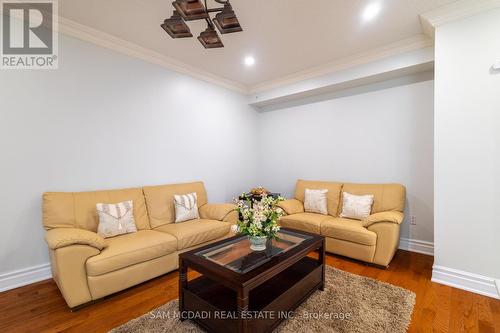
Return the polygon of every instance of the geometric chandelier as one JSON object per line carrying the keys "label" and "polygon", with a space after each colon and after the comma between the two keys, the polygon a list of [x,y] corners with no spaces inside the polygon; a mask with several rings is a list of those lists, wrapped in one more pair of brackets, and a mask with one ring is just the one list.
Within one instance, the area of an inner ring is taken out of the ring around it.
{"label": "geometric chandelier", "polygon": [[[199,20],[205,20],[208,28],[199,35],[198,39],[205,48],[219,48],[224,46],[215,28],[222,34],[238,32],[243,30],[228,0],[213,0],[216,2],[223,5],[223,7],[209,9],[207,5],[207,0],[175,0],[172,4],[175,9],[172,16],[168,19],[165,19],[161,27],[173,38],[184,38],[193,36],[186,21]],[[217,13],[213,19],[210,18],[210,13]]]}

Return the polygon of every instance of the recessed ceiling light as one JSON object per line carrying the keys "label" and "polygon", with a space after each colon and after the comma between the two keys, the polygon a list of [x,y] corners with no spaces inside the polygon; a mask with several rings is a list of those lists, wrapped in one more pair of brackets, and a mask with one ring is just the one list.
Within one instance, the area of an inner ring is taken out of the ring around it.
{"label": "recessed ceiling light", "polygon": [[253,66],[255,63],[255,58],[252,56],[248,56],[244,58],[244,64],[249,67]]}
{"label": "recessed ceiling light", "polygon": [[381,4],[378,2],[375,2],[368,4],[365,8],[362,14],[362,17],[365,22],[371,21],[372,20],[380,13],[381,9]]}

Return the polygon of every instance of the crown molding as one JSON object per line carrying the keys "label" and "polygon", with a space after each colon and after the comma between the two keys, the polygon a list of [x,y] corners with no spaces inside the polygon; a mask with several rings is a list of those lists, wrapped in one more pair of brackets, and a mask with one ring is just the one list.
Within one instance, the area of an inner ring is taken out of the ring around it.
{"label": "crown molding", "polygon": [[435,31],[436,27],[457,20],[478,14],[484,11],[500,8],[500,0],[459,0],[427,12],[420,15],[420,19],[423,30],[424,33],[431,38],[434,39]]}
{"label": "crown molding", "polygon": [[255,108],[262,111],[273,110],[296,103],[300,100],[305,101],[317,101],[320,96],[332,98],[335,96],[341,96],[348,91],[353,91],[353,89],[360,91],[376,83],[393,81],[395,79],[406,77],[415,74],[432,71],[434,67],[434,47],[428,47],[423,49],[419,49],[408,52],[398,54],[378,60],[358,65],[354,67],[336,71],[291,84],[281,86],[252,95],[249,99],[249,104]]}
{"label": "crown molding", "polygon": [[[160,53],[74,21],[59,15],[58,31],[62,34],[100,46],[128,56],[142,60],[225,88],[246,95],[250,95],[277,88],[331,73],[370,63],[379,60],[396,55],[420,49],[425,49],[434,45],[434,40],[428,37],[429,33],[416,35],[412,37],[364,52],[345,57],[326,64],[311,68],[289,75],[250,86],[218,76],[202,69],[189,65]],[[487,2],[488,6],[484,5],[476,8],[491,8],[492,4],[497,3],[500,7],[500,0],[476,0],[480,2]],[[426,33],[425,22],[434,22],[434,19],[425,19],[421,16],[422,24]],[[469,3],[469,0],[462,0]]]}
{"label": "crown molding", "polygon": [[63,17],[59,17],[59,32],[68,36],[82,40],[144,61],[158,65],[163,67],[243,94],[248,95],[312,78],[318,76],[364,64],[402,53],[433,46],[433,41],[424,35],[419,35],[362,53],[340,59],[330,63],[306,70],[274,80],[251,86],[247,86],[241,83],[223,78],[211,73],[184,63],[154,51],[74,21]]}
{"label": "crown molding", "polygon": [[[154,64],[216,85],[244,94],[248,94],[248,87],[243,84],[223,78],[211,73],[184,63],[159,53],[101,31],[79,23],[58,15],[58,32],[74,38],[78,39],[103,47],[110,49],[116,52]],[[4,14],[2,8],[0,8],[0,15]]]}
{"label": "crown molding", "polygon": [[241,93],[245,94],[249,91],[247,86],[237,82],[220,77],[211,73],[186,64],[157,52],[151,50],[93,28],[84,25],[63,17],[59,17],[59,32],[68,36],[76,38],[99,46],[104,47],[131,57],[140,59],[189,76]]}
{"label": "crown molding", "polygon": [[403,53],[434,46],[433,40],[422,34],[409,38],[361,53],[355,54],[348,57],[342,58],[330,63],[305,70],[280,78],[255,85],[251,87],[249,93],[254,94],[274,89],[283,86],[292,84],[342,70],[369,63]]}

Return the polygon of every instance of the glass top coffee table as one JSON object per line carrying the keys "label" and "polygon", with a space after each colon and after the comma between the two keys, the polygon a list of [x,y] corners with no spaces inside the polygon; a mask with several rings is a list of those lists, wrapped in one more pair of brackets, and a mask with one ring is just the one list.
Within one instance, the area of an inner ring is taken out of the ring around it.
{"label": "glass top coffee table", "polygon": [[241,274],[245,273],[265,263],[270,260],[275,256],[288,251],[299,245],[304,241],[312,238],[312,236],[287,230],[283,230],[279,232],[277,239],[268,240],[266,250],[254,252],[250,248],[250,242],[246,236],[237,237],[217,245],[212,246],[206,249],[196,252],[196,254],[226,268]]}
{"label": "glass top coffee table", "polygon": [[[324,237],[296,230],[282,228],[276,239],[268,240],[265,251],[251,251],[248,237],[239,235],[181,254],[179,258],[179,307],[181,319],[191,319],[210,332],[270,332],[310,295],[318,289],[323,290],[324,284]],[[188,267],[202,274],[201,276],[190,281],[186,280]],[[307,255],[315,251],[319,253],[318,260]]]}

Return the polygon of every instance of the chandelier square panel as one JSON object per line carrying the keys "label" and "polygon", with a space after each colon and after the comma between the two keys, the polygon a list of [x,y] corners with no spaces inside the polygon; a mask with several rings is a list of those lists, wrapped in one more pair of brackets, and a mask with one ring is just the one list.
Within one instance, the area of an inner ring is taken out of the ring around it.
{"label": "chandelier square panel", "polygon": [[[161,27],[173,38],[184,38],[193,37],[189,27],[186,22],[194,20],[205,20],[207,24],[206,30],[200,33],[198,39],[203,46],[208,49],[224,47],[221,39],[215,28],[222,34],[238,32],[243,31],[240,23],[229,1],[230,0],[213,0],[224,7],[213,8],[209,8],[207,4],[207,0],[175,0],[172,4],[175,9],[171,17],[165,20]],[[212,20],[210,16],[211,13],[217,13]]]}
{"label": "chandelier square panel", "polygon": [[164,23],[160,26],[173,38],[180,38],[193,37],[192,33],[187,25],[182,19],[179,13],[175,9],[172,17],[164,20]]}
{"label": "chandelier square panel", "polygon": [[185,21],[197,20],[201,19],[205,19],[209,18],[209,16],[205,6],[204,5],[201,0],[175,0],[172,4],[176,10],[180,13]]}
{"label": "chandelier square panel", "polygon": [[208,27],[205,31],[201,33],[198,39],[205,48],[219,48],[224,46],[220,38],[217,33],[213,27]]}

